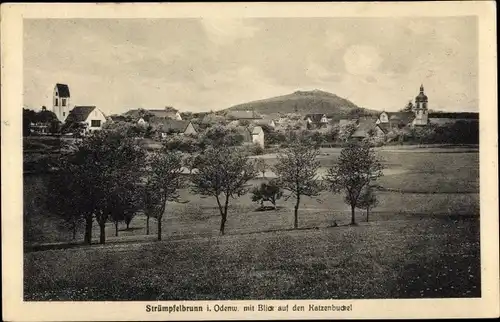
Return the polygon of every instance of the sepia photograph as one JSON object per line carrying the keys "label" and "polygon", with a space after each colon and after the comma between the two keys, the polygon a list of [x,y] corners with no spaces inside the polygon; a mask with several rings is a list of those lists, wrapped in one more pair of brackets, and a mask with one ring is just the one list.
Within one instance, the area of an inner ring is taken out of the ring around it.
{"label": "sepia photograph", "polygon": [[[20,217],[22,240],[22,302],[35,303],[144,301],[142,312],[237,312],[244,318],[257,313],[302,312],[353,312],[353,300],[480,299],[484,296],[482,214],[498,218],[498,210],[485,212],[480,168],[484,114],[496,117],[496,105],[485,106],[480,91],[480,16],[476,15],[441,15],[365,16],[267,16],[65,17],[23,17],[21,25],[21,106],[1,106],[18,114],[21,150],[19,212],[8,214]],[[301,305],[287,304],[286,300],[315,300]],[[247,301],[244,306],[224,301]],[[280,304],[259,301],[280,300]],[[498,247],[492,258],[498,260]]]}

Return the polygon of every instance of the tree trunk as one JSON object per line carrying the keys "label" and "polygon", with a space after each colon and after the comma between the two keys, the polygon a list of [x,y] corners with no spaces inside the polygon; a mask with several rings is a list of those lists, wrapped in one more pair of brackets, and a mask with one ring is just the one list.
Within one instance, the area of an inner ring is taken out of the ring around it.
{"label": "tree trunk", "polygon": [[355,222],[355,206],[351,205],[351,224],[353,224],[354,226]]}
{"label": "tree trunk", "polygon": [[366,221],[368,222],[369,221],[369,217],[370,209],[369,206],[366,210]]}
{"label": "tree trunk", "polygon": [[223,215],[221,218],[220,230],[220,234],[223,235],[224,235],[225,224],[227,219],[227,215]]}
{"label": "tree trunk", "polygon": [[128,220],[126,223],[126,229],[129,230],[129,227],[130,223]]}
{"label": "tree trunk", "polygon": [[100,229],[100,244],[105,244],[105,221],[103,224],[99,223]]}
{"label": "tree trunk", "polygon": [[149,222],[150,218],[149,214],[145,217],[147,217],[146,220],[146,235],[149,235],[150,231]]}
{"label": "tree trunk", "polygon": [[157,237],[158,241],[161,241],[162,239],[162,217],[164,216],[162,216],[158,218],[158,221],[157,226],[158,224],[157,231]]}
{"label": "tree trunk", "polygon": [[76,235],[77,229],[76,222],[74,225],[73,223],[72,232],[72,239],[74,240],[76,239]]}
{"label": "tree trunk", "polygon": [[118,221],[116,221],[115,224],[115,236],[118,237]]}
{"label": "tree trunk", "polygon": [[90,245],[92,242],[92,223],[93,219],[91,215],[87,215],[86,218],[85,232],[84,239],[84,243]]}
{"label": "tree trunk", "polygon": [[300,196],[297,196],[296,202],[294,210],[294,229],[297,229],[298,227],[298,212],[300,201]]}

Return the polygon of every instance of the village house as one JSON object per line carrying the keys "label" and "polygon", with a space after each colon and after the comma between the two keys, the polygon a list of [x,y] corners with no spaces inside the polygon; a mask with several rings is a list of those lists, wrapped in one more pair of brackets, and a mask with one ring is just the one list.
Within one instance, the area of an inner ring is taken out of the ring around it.
{"label": "village house", "polygon": [[249,120],[247,121],[259,120],[263,118],[255,112],[253,111],[230,111],[226,114],[226,118],[228,121],[243,120]]}
{"label": "village house", "polygon": [[57,83],[54,88],[53,95],[53,106],[52,110],[55,114],[58,119],[61,123],[64,123],[69,114],[70,108],[70,93],[69,88],[67,84],[63,84]]}
{"label": "village house", "polygon": [[158,121],[157,126],[158,131],[163,139],[173,134],[176,135],[196,135],[198,132],[190,121],[177,120],[169,119],[163,119]]}
{"label": "village house", "polygon": [[327,117],[326,114],[319,113],[315,113],[313,114],[306,114],[304,118],[302,119],[306,121],[307,127],[309,129],[318,129],[322,128],[327,127],[327,126],[329,122]]}
{"label": "village house", "polygon": [[107,120],[107,119],[103,112],[99,110],[96,106],[75,106],[68,115],[66,119],[66,124],[68,124],[68,131],[72,128],[81,130],[83,135],[96,131],[101,130],[103,125]]}
{"label": "village house", "polygon": [[262,127],[258,126],[254,126],[251,133],[252,139],[252,143],[257,144],[263,148],[264,148],[265,143],[264,142],[264,137],[265,135],[263,130]]}
{"label": "village house", "polygon": [[216,113],[206,113],[202,118],[200,123],[203,125],[207,125],[224,124],[226,123],[226,121],[225,117],[221,115],[217,115]]}
{"label": "village house", "polygon": [[253,124],[257,126],[267,126],[272,128],[273,129],[274,129],[276,128],[276,124],[274,120],[271,118],[264,116],[262,119],[253,121]]}
{"label": "village house", "polygon": [[178,110],[168,106],[163,109],[132,109],[128,111],[123,115],[131,117],[137,120],[138,125],[146,126],[150,123],[152,118],[158,119],[162,119],[183,120]]}

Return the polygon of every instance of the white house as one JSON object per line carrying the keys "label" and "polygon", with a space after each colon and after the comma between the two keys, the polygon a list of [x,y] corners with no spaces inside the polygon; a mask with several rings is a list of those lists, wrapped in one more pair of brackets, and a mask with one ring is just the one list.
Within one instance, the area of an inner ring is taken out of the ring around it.
{"label": "white house", "polygon": [[66,119],[66,123],[69,123],[74,125],[78,124],[84,126],[83,134],[90,132],[101,130],[103,125],[106,121],[106,117],[103,112],[94,106],[75,106],[71,111]]}
{"label": "white house", "polygon": [[263,149],[264,147],[264,133],[263,129],[259,126],[255,126],[252,131],[251,133],[252,139],[252,143],[254,143],[259,144]]}

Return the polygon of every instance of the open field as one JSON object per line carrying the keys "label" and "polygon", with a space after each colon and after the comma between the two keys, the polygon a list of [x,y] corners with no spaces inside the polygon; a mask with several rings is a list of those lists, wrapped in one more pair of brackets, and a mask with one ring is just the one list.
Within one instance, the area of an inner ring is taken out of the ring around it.
{"label": "open field", "polygon": [[[186,203],[169,203],[164,217],[163,242],[153,242],[156,232],[156,221],[151,218],[151,236],[145,236],[145,216],[139,215],[134,218],[128,231],[122,223],[118,237],[114,237],[114,225],[107,224],[107,244],[55,250],[32,251],[25,253],[25,298],[31,300],[91,300],[219,299],[306,298],[373,298],[480,297],[479,253],[479,153],[462,152],[447,153],[378,151],[387,170],[380,182],[384,189],[378,193],[380,202],[370,215],[370,222],[366,222],[363,210],[357,210],[358,227],[347,226],[350,220],[349,207],[342,201],[342,196],[324,192],[316,199],[304,198],[299,209],[299,230],[293,231],[293,200],[280,200],[278,210],[259,212],[248,194],[231,202],[225,236],[218,236],[219,217],[214,198],[189,195],[188,189],[180,192]],[[26,176],[25,181],[25,239],[29,244],[71,242],[71,233],[59,226],[57,220],[44,210],[43,203],[45,182],[50,176]],[[332,165],[338,155],[335,151],[324,151],[320,159],[324,169]],[[93,238],[98,241],[98,226],[94,224]],[[265,179],[251,181],[254,186]],[[80,231],[76,240],[81,241],[83,237]],[[335,220],[339,227],[331,227]]]}
{"label": "open field", "polygon": [[138,243],[85,247],[76,249],[33,252],[25,255],[25,300],[157,300],[208,299],[287,299],[312,298],[317,299],[378,298],[463,297],[480,297],[479,236],[478,219],[441,218],[420,216],[411,216],[403,219],[363,223],[356,227],[345,226],[341,227],[227,236],[215,238],[202,238],[154,243]]}

